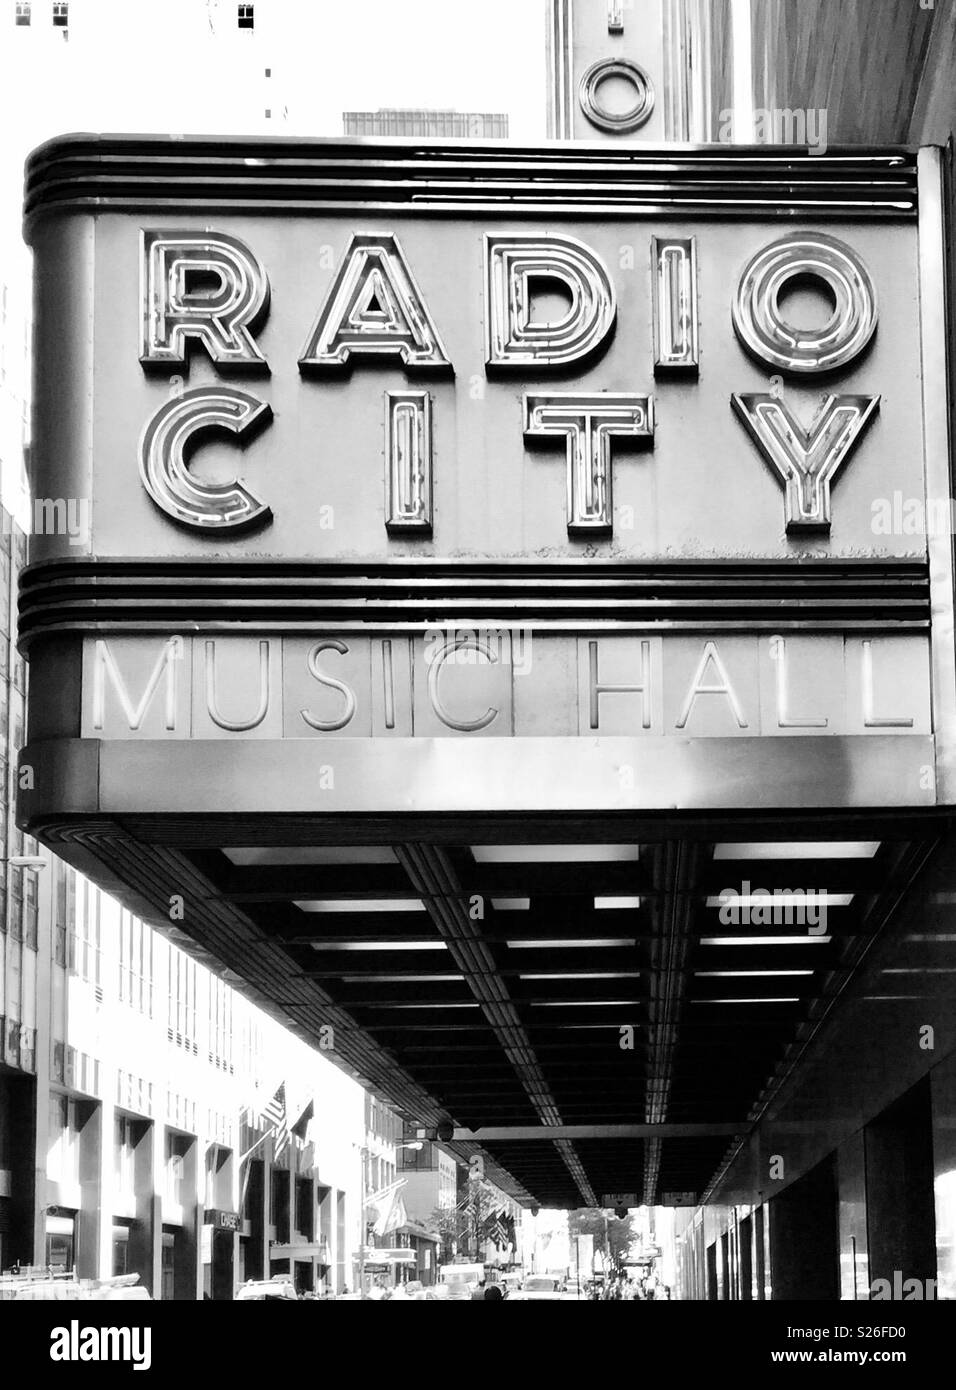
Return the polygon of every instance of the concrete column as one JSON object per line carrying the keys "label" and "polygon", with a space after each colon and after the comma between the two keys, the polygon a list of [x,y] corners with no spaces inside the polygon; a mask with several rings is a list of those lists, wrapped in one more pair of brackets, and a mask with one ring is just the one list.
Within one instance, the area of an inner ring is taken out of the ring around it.
{"label": "concrete column", "polygon": [[162,1217],[165,1176],[165,1130],[163,1124],[156,1118],[154,1101],[154,1116],[143,1142],[146,1147],[147,1171],[144,1177],[144,1203],[143,1218],[147,1223],[149,1247],[149,1273],[152,1297],[157,1300],[162,1297]]}
{"label": "concrete column", "polygon": [[115,1109],[112,1097],[115,1093],[115,1077],[113,1069],[101,1063],[103,1070],[103,1089],[108,1098],[102,1099],[98,1107],[99,1133],[97,1176],[97,1251],[96,1258],[97,1276],[102,1279],[112,1277],[112,1258],[113,1198],[116,1180],[114,1171]]}
{"label": "concrete column", "polygon": [[772,1296],[774,1300],[835,1300],[839,1297],[838,1211],[835,1155],[831,1155],[771,1200],[769,1205]]}
{"label": "concrete column", "polygon": [[51,856],[46,868],[38,876],[38,914],[36,992],[36,1045],[35,1056],[36,1078],[33,1147],[35,1154],[32,1264],[41,1264],[45,1261],[47,1188],[47,1157],[49,1145],[49,1104],[52,1057],[52,975],[54,923],[53,862]]}
{"label": "concrete column", "polygon": [[897,1300],[905,1296],[899,1291],[913,1280],[923,1298],[934,1296],[929,1281],[935,1281],[937,1270],[934,1199],[933,1144],[929,1078],[924,1078],[865,1127],[866,1175],[866,1201],[870,1284],[871,1297],[876,1281],[882,1281],[882,1292]]}

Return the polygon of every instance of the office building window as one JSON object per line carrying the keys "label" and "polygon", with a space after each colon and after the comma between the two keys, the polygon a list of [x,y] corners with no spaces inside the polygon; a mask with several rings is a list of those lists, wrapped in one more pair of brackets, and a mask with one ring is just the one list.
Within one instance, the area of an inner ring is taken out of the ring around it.
{"label": "office building window", "polygon": [[68,938],[76,911],[76,876],[72,868],[59,859],[54,859],[54,895],[55,901],[54,924],[54,957],[57,964],[66,967],[68,959]]}
{"label": "office building window", "polygon": [[26,870],[24,876],[23,925],[23,940],[25,945],[35,950],[37,946],[38,914],[38,877],[36,871]]}
{"label": "office building window", "polygon": [[313,1220],[312,1183],[310,1178],[295,1178],[295,1232],[309,1241],[313,1240],[314,1229]]}
{"label": "office building window", "polygon": [[49,1099],[49,1127],[47,1172],[51,1180],[64,1184],[80,1184],[80,1139],[82,1124],[79,1103],[69,1097],[52,1092]]}
{"label": "office building window", "polygon": [[119,940],[120,949],[119,972],[119,988],[120,1000],[148,1017],[152,1015],[153,933],[148,926],[124,909],[121,913]]}
{"label": "office building window", "polygon": [[118,1192],[124,1196],[132,1195],[135,1190],[135,1154],[137,1135],[135,1122],[130,1118],[123,1116],[116,1116],[115,1170]]}
{"label": "office building window", "polygon": [[15,24],[21,26],[29,26],[31,22],[32,12],[32,6],[30,2],[18,3],[15,6]]}
{"label": "office building window", "polygon": [[239,28],[246,29],[254,29],[254,5],[250,4],[239,4],[237,7],[237,24]]}
{"label": "office building window", "polygon": [[[9,921],[10,933],[14,939],[20,939],[22,935],[23,883],[24,871],[14,866],[10,866],[8,885],[11,900]],[[13,852],[17,854],[22,853],[18,846]]]}
{"label": "office building window", "polygon": [[208,1058],[211,1064],[231,1074],[234,1072],[233,1061],[233,999],[232,992],[223,981],[214,977],[209,977],[209,1047]]}
{"label": "office building window", "polygon": [[193,1141],[187,1136],[168,1131],[165,1138],[166,1182],[166,1196],[172,1204],[182,1206],[186,1203],[187,1191],[186,1158],[190,1147]]}
{"label": "office building window", "polygon": [[52,20],[54,27],[67,28],[69,20],[69,4],[64,0],[55,0],[52,10]]}
{"label": "office building window", "polygon": [[70,937],[70,967],[79,978],[98,987],[101,985],[101,945],[100,894],[93,884],[81,878],[78,885],[79,891]]}
{"label": "office building window", "polygon": [[168,1035],[170,1041],[194,1054],[198,1054],[198,1045],[196,1041],[196,984],[197,978],[196,963],[176,948],[170,948],[169,960]]}

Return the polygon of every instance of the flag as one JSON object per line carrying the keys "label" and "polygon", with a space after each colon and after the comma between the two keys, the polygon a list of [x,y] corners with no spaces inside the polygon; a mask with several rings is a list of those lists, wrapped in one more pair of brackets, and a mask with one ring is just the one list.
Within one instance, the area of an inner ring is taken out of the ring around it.
{"label": "flag", "polygon": [[[304,1143],[309,1142],[309,1127],[314,1117],[314,1100],[310,1098],[307,1102],[298,1107],[298,1118],[294,1124],[290,1125],[290,1131]],[[292,1113],[296,1113],[295,1109]]]}
{"label": "flag", "polygon": [[378,1218],[375,1222],[373,1229],[376,1236],[383,1237],[398,1229],[407,1223],[407,1211],[397,1187],[392,1189],[387,1198],[378,1208]]}
{"label": "flag", "polygon": [[273,1144],[274,1160],[278,1160],[290,1142],[287,1114],[285,1082],[281,1082],[272,1099],[266,1106],[263,1112],[263,1119],[273,1132]]}

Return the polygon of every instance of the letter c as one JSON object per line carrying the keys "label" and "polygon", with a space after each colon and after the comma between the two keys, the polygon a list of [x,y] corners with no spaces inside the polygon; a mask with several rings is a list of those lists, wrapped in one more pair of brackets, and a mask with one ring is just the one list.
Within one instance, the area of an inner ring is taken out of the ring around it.
{"label": "letter c", "polygon": [[472,639],[447,645],[439,652],[435,653],[430,663],[427,680],[429,699],[438,718],[448,727],[460,732],[473,732],[484,728],[491,724],[500,711],[494,707],[489,707],[484,714],[472,720],[456,719],[448,712],[441,699],[439,689],[439,677],[444,664],[454,650],[473,650],[486,657],[490,664],[497,663],[497,656],[486,644]]}

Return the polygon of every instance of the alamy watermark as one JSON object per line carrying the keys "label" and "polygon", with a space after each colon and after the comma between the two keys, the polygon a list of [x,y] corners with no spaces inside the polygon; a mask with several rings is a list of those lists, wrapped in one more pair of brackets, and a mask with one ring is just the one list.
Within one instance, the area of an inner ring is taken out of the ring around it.
{"label": "alamy watermark", "polygon": [[810,936],[826,933],[827,890],[779,888],[772,890],[752,887],[750,882],[745,880],[738,888],[723,888],[719,895],[719,920],[722,925],[771,926],[793,926],[806,928]]}
{"label": "alamy watermark", "polygon": [[871,504],[871,531],[876,536],[918,536],[923,537],[956,535],[956,500],[949,497],[905,497],[898,489],[888,498],[875,498]]}
{"label": "alamy watermark", "polygon": [[[827,111],[823,108],[757,108],[752,112],[753,122],[752,138],[755,143],[806,146],[812,156],[822,156],[827,150]],[[732,107],[719,112],[718,139],[720,143],[735,143],[735,113]]]}
{"label": "alamy watermark", "polygon": [[528,630],[517,628],[505,630],[452,625],[427,628],[424,637],[425,664],[430,666],[440,660],[445,664],[461,666],[511,665],[515,676],[528,674],[532,667],[532,633]]}
{"label": "alamy watermark", "polygon": [[[25,526],[21,528],[29,535],[65,535],[70,545],[87,545],[90,538],[90,500],[86,498],[35,498],[32,504],[31,514]],[[3,518],[3,534],[9,534],[20,525],[6,513]]]}

